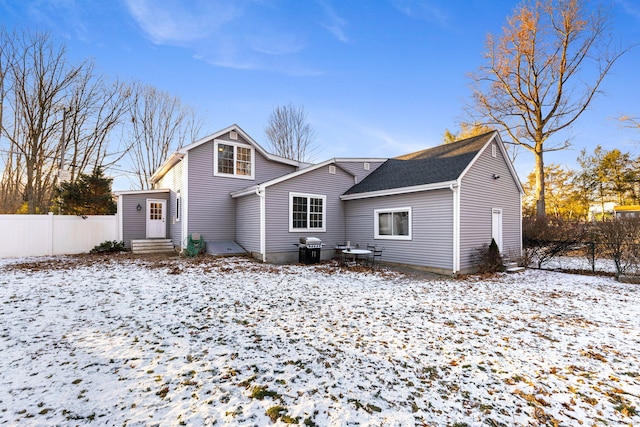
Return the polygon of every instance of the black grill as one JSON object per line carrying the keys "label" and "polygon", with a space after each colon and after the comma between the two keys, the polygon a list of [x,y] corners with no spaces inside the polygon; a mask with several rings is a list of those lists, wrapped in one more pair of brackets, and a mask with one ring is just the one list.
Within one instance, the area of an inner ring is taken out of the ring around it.
{"label": "black grill", "polygon": [[299,263],[310,264],[318,263],[320,260],[321,251],[323,244],[321,240],[317,238],[313,237],[301,237],[298,244],[299,252]]}

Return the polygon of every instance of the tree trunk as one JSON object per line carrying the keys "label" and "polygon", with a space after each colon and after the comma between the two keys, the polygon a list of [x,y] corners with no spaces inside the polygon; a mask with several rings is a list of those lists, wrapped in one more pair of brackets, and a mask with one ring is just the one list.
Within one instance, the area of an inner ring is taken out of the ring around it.
{"label": "tree trunk", "polygon": [[536,162],[535,167],[536,195],[536,217],[538,220],[542,220],[546,219],[545,187],[544,172],[543,152],[541,144],[539,145],[534,152]]}

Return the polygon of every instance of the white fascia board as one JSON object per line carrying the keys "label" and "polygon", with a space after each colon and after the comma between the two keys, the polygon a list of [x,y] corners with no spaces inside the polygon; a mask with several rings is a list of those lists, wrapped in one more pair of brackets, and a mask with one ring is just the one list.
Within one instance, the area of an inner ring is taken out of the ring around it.
{"label": "white fascia board", "polygon": [[174,166],[181,161],[185,154],[179,152],[175,152],[162,164],[150,178],[150,182],[155,184],[158,181]]}
{"label": "white fascia board", "polygon": [[520,181],[517,173],[512,163],[509,159],[508,155],[504,146],[501,139],[498,133],[498,137],[500,142],[501,143],[497,144],[504,158],[512,176],[512,177],[516,184],[522,196],[525,192]]}
{"label": "white fascia board", "polygon": [[301,163],[297,161],[270,154],[265,150],[251,137],[242,129],[236,124],[230,126],[198,140],[191,144],[180,149],[179,152],[184,153],[203,144],[214,140],[231,131],[236,131],[258,151],[262,155],[270,160],[291,165],[292,166],[300,167]]}
{"label": "white fascia board", "polygon": [[498,132],[494,130],[494,134],[492,136],[478,152],[474,157],[467,165],[458,178],[459,182],[461,182],[463,178],[475,163],[477,159],[481,157],[484,152],[496,138],[498,138],[498,146],[501,145]]}
{"label": "white fascia board", "polygon": [[396,188],[369,192],[345,195],[340,196],[340,200],[352,200],[369,198],[395,195],[434,190],[452,188],[458,186],[458,180],[449,181],[431,184],[420,185],[416,186]]}
{"label": "white fascia board", "polygon": [[119,195],[127,195],[146,194],[150,194],[167,193],[171,191],[170,189],[157,189],[153,190],[130,190],[118,191],[114,192],[114,194]]}
{"label": "white fascia board", "polygon": [[371,163],[380,162],[384,162],[388,160],[388,158],[335,158],[334,160],[337,162],[367,162]]}
{"label": "white fascia board", "polygon": [[524,194],[524,190],[521,184],[517,174],[510,160],[509,159],[498,131],[494,131],[494,134],[485,145],[477,154],[467,166],[460,175],[459,180],[461,181],[468,171],[476,161],[484,152],[490,145],[494,140],[498,143],[495,143],[501,152],[507,166],[510,172],[511,176],[515,183],[521,194]]}
{"label": "white fascia board", "polygon": [[[230,193],[232,198],[236,198],[241,197],[255,193],[259,188],[261,192],[268,187],[286,181],[329,165],[334,164],[339,167],[336,163],[335,159],[329,159],[329,160],[307,167],[271,180],[258,185],[256,185],[240,190]],[[352,173],[340,167],[340,169],[351,175],[354,175]]]}

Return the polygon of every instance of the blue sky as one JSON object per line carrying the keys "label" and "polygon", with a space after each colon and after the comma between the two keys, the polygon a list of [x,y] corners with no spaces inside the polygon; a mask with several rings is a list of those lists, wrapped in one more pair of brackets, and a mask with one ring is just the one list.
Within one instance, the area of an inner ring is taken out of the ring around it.
{"label": "blue sky", "polygon": [[[182,101],[196,108],[205,120],[203,135],[236,123],[268,149],[264,128],[270,113],[276,106],[291,103],[305,106],[309,122],[317,133],[315,161],[336,157],[391,157],[440,144],[446,128],[456,132],[470,93],[467,75],[482,64],[486,34],[500,34],[505,19],[519,2],[501,0],[109,0],[0,0],[0,26],[44,30],[66,43],[71,60],[93,58],[99,71],[111,76],[138,80],[180,97]],[[559,163],[572,168],[581,149],[592,150],[597,144],[637,154],[640,132],[622,128],[616,118],[622,115],[640,116],[640,85],[639,81],[640,49],[634,49],[619,60],[590,109],[564,137],[572,137],[572,149],[546,155],[546,163]],[[640,0],[613,0],[609,2],[615,44],[624,46],[640,42]],[[515,166],[523,180],[533,168],[533,155],[521,150]],[[128,182],[116,179],[115,189],[128,189]]]}

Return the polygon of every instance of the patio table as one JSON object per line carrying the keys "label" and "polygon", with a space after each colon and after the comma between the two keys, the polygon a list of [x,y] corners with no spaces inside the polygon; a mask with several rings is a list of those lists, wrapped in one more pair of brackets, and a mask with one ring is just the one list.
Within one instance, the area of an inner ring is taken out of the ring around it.
{"label": "patio table", "polygon": [[341,252],[347,256],[351,255],[355,261],[356,265],[358,264],[358,260],[361,256],[365,256],[365,258],[373,252],[371,250],[363,249],[345,249]]}

